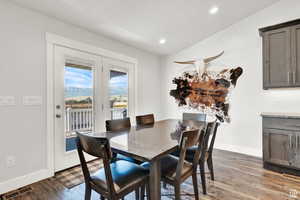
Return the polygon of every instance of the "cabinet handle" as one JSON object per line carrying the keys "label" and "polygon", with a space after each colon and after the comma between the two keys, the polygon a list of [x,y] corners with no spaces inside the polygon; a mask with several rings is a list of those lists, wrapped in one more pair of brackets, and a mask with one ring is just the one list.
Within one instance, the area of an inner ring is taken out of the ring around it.
{"label": "cabinet handle", "polygon": [[290,83],[290,72],[287,72],[287,75],[288,83]]}
{"label": "cabinet handle", "polygon": [[296,81],[296,72],[293,72],[293,82],[295,85]]}
{"label": "cabinet handle", "polygon": [[292,149],[292,135],[289,135],[289,149]]}

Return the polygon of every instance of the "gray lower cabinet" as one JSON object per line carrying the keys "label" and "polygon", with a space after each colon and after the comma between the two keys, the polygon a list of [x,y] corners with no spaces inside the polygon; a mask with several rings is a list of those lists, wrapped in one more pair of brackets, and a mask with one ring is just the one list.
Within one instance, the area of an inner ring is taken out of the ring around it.
{"label": "gray lower cabinet", "polygon": [[294,145],[292,149],[293,154],[292,154],[293,156],[291,158],[290,163],[291,161],[291,166],[296,168],[300,169],[300,132],[296,131],[298,132],[294,132],[294,141],[293,145]]}
{"label": "gray lower cabinet", "polygon": [[291,119],[284,117],[285,118],[279,117],[263,116],[263,160],[265,168],[277,171],[289,173],[296,175],[300,175],[300,119],[291,118]]}
{"label": "gray lower cabinet", "polygon": [[292,144],[294,137],[294,133],[291,131],[286,130],[268,129],[264,129],[263,134],[263,144],[264,148],[263,155],[263,160],[266,162],[270,162],[270,163],[282,165],[289,166],[292,164],[293,156],[293,149]]}
{"label": "gray lower cabinet", "polygon": [[266,89],[272,88],[291,87],[300,87],[300,19],[260,29],[260,34],[263,39],[263,88]]}

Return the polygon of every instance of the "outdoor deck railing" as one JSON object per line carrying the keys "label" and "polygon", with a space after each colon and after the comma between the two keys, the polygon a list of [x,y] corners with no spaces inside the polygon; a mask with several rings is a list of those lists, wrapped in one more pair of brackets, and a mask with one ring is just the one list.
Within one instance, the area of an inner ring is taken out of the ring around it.
{"label": "outdoor deck railing", "polygon": [[[92,108],[81,109],[77,109],[67,108],[65,111],[65,132],[67,137],[75,135],[76,130],[77,131],[89,131],[93,130],[94,122],[94,120]],[[111,109],[111,119],[119,119],[123,118],[127,116],[127,109],[125,108],[115,108]]]}

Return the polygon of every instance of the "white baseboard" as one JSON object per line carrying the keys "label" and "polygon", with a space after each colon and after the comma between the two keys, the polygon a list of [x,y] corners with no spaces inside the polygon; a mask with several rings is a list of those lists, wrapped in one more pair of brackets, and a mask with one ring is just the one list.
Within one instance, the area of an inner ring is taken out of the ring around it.
{"label": "white baseboard", "polygon": [[14,178],[0,183],[0,194],[2,194],[25,186],[33,183],[50,177],[54,175],[48,171],[50,170],[46,169],[43,169],[36,172],[31,173],[26,175]]}
{"label": "white baseboard", "polygon": [[214,148],[218,149],[223,150],[239,153],[248,155],[257,157],[262,158],[262,151],[261,149],[257,149],[245,147],[235,145],[221,144],[216,144]]}

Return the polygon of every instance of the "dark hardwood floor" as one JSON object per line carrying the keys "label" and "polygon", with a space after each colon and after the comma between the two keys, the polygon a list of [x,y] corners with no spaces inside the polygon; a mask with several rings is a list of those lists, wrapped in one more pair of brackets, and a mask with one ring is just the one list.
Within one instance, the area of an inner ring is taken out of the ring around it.
{"label": "dark hardwood floor", "polygon": [[[201,195],[199,199],[210,200],[290,200],[300,199],[300,177],[298,177],[277,173],[263,169],[261,159],[240,154],[217,150],[214,153],[215,182],[210,180],[209,174],[207,174],[207,187],[208,195]],[[11,199],[16,200],[80,200],[84,199],[84,183],[71,189],[67,189],[54,178],[50,178],[30,185],[32,190],[21,196]],[[194,199],[192,184],[192,180],[190,178],[182,185],[183,191],[182,199]],[[161,199],[172,199],[175,197],[166,195]],[[99,199],[99,195],[93,193],[93,199]],[[127,199],[134,199],[134,195],[128,195]],[[199,190],[201,191],[201,184],[199,178]],[[173,192],[173,188],[168,185],[170,191]]]}

